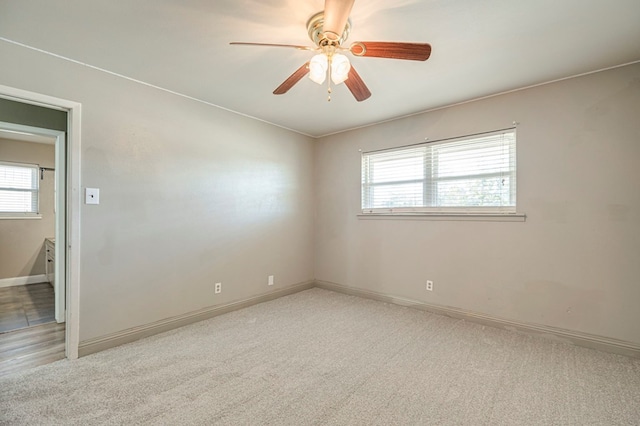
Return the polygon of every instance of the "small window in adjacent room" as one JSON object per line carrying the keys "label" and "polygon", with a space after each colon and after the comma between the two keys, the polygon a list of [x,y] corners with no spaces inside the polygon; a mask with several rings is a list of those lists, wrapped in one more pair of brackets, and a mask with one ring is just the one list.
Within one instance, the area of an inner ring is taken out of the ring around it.
{"label": "small window in adjacent room", "polygon": [[362,213],[418,213],[451,214],[515,213],[516,203],[516,137],[513,129],[399,148],[362,153]]}
{"label": "small window in adjacent room", "polygon": [[39,190],[38,171],[38,165],[0,162],[0,217],[29,217],[38,215],[38,194]]}

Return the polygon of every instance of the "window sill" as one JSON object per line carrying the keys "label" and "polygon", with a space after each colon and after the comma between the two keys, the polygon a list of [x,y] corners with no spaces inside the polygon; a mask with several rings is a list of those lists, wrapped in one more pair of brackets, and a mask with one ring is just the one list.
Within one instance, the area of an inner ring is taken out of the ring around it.
{"label": "window sill", "polygon": [[34,215],[30,216],[22,215],[0,215],[0,220],[25,220],[42,219],[42,215]]}
{"label": "window sill", "polygon": [[522,213],[436,213],[428,213],[420,212],[418,213],[362,213],[357,215],[358,219],[371,220],[420,220],[443,221],[478,221],[501,222],[525,222],[526,218],[526,214]]}

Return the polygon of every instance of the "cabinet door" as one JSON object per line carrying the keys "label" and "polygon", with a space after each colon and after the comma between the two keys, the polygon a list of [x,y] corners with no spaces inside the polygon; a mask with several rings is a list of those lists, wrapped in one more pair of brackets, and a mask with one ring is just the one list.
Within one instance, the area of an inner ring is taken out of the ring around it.
{"label": "cabinet door", "polygon": [[53,285],[54,285],[55,263],[54,258],[51,254],[47,253],[46,258],[45,272],[47,281]]}
{"label": "cabinet door", "polygon": [[55,246],[47,240],[45,242],[45,274],[47,281],[53,285],[54,283],[55,261]]}
{"label": "cabinet door", "polygon": [[48,263],[50,266],[50,272],[49,281],[54,288],[55,290],[55,258],[52,256],[48,262]]}

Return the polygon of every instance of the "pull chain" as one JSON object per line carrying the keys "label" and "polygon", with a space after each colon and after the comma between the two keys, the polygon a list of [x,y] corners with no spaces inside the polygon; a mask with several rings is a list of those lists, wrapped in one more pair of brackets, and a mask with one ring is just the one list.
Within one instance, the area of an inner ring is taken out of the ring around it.
{"label": "pull chain", "polygon": [[331,95],[332,91],[331,86],[331,71],[332,59],[332,55],[331,55],[329,56],[328,57],[328,79],[327,77],[328,83],[328,94],[327,101],[330,102],[331,100]]}

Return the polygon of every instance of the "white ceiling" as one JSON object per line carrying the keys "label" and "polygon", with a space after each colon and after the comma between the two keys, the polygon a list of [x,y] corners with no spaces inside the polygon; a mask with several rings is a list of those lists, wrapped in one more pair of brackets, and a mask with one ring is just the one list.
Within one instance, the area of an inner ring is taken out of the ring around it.
{"label": "white ceiling", "polygon": [[36,0],[0,0],[0,42],[16,42],[139,80],[312,136],[321,136],[459,102],[640,60],[640,0],[356,0],[351,16],[353,27],[348,41],[409,41],[430,43],[434,51],[426,63],[373,58],[353,58],[352,63],[374,95],[358,104],[344,85],[335,88],[331,102],[326,102],[326,89],[305,78],[284,95],[276,96],[271,93],[281,82],[312,56],[312,52],[280,48],[229,46],[229,41],[244,41],[301,44],[310,45],[305,24],[312,14],[323,9],[324,0],[80,0],[64,1]]}

